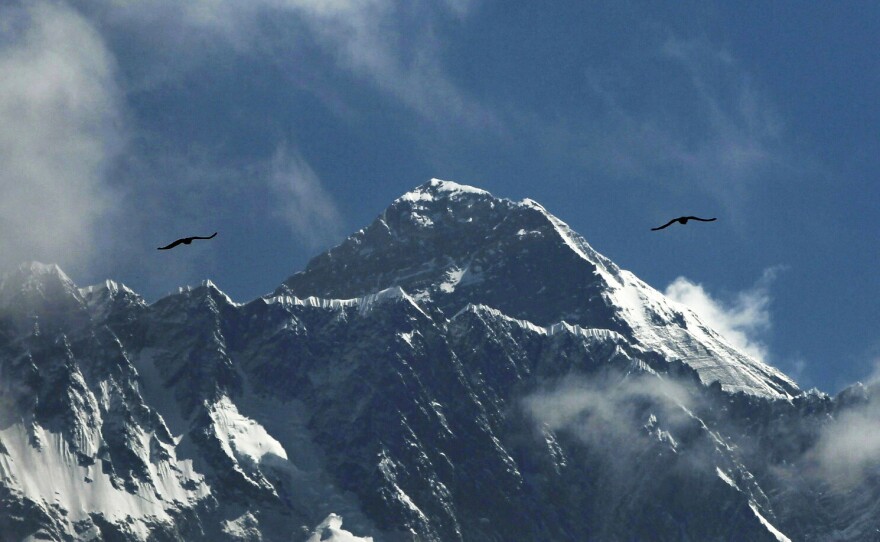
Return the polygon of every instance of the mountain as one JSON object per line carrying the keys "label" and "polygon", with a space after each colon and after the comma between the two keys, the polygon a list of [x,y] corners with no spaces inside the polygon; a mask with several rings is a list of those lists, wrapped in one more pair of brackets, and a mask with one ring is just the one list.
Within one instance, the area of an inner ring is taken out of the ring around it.
{"label": "mountain", "polygon": [[0,280],[0,540],[422,540],[869,540],[879,527],[880,486],[870,447],[861,449],[856,437],[876,412],[873,386],[856,385],[835,397],[801,389],[783,373],[742,353],[692,314],[592,249],[584,239],[534,201],[512,202],[471,187],[434,179],[395,200],[374,222],[315,259],[268,295],[243,304],[234,302],[209,280],[149,304],[131,289],[112,281],[80,289],[56,265],[24,264]]}
{"label": "mountain", "polygon": [[799,393],[796,384],[782,373],[735,350],[728,342],[703,324],[690,312],[666,300],[664,296],[592,249],[584,239],[534,201],[517,202],[496,198],[485,191],[435,179],[395,200],[370,226],[357,232],[339,246],[312,260],[304,271],[289,278],[276,293],[327,298],[354,298],[398,286],[418,300],[432,303],[451,316],[472,303],[496,308],[505,314],[543,326],[563,321],[585,327],[618,331],[635,344],[693,367],[706,384],[717,380],[724,389],[774,397],[790,397]]}

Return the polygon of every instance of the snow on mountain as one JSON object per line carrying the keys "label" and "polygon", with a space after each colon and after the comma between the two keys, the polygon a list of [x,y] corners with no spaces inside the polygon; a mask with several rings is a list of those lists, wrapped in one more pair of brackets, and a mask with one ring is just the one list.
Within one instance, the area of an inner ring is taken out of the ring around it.
{"label": "snow on mountain", "polygon": [[374,540],[378,541],[563,540],[867,540],[879,525],[875,509],[880,499],[880,474],[865,467],[864,481],[835,490],[831,435],[853,433],[834,425],[868,419],[875,391],[863,386],[836,398],[799,390],[784,374],[739,352],[695,316],[592,249],[585,240],[535,202],[503,200],[479,189],[434,179],[397,199],[372,223],[289,278],[273,295],[237,304],[209,280],[148,304],[129,287],[110,281],[79,289],[58,267],[27,263],[0,281],[0,540]]}
{"label": "snow on mountain", "polygon": [[353,235],[337,247],[311,261],[305,270],[287,279],[282,289],[300,297],[344,298],[359,297],[398,285],[417,300],[433,303],[454,314],[468,303],[486,304],[510,315],[540,324],[566,321],[594,328],[612,329],[628,335],[634,342],[671,360],[680,360],[697,370],[703,383],[719,382],[724,389],[774,397],[791,397],[799,392],[796,384],[783,373],[735,349],[687,308],[675,303],[595,251],[583,238],[533,200],[518,202],[493,197],[485,191],[435,179],[396,199],[371,225]]}
{"label": "snow on mountain", "polygon": [[18,336],[2,345],[0,420],[0,470],[3,480],[3,494],[14,503],[22,515],[2,518],[0,531],[15,533],[22,529],[15,519],[29,518],[40,537],[56,539],[76,533],[80,537],[103,532],[144,539],[151,533],[171,529],[177,517],[168,513],[167,502],[178,502],[177,511],[184,511],[209,494],[189,461],[179,459],[163,424],[137,394],[136,375],[119,340],[106,328],[94,327],[85,298],[58,267],[30,263],[3,278],[0,296],[4,301],[0,314],[3,327],[20,330]]}

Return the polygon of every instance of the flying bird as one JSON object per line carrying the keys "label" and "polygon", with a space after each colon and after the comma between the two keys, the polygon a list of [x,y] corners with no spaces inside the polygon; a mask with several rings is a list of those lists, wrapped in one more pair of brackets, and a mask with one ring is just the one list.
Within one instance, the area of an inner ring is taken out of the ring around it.
{"label": "flying bird", "polygon": [[683,216],[671,220],[665,224],[659,227],[655,228],[651,228],[652,231],[660,230],[665,228],[676,222],[682,224],[686,224],[688,220],[694,220],[706,222],[715,221],[717,218],[711,218],[707,219],[694,216]]}
{"label": "flying bird", "polygon": [[211,236],[205,237],[195,236],[184,238],[179,239],[166,246],[157,248],[160,250],[166,250],[171,249],[181,244],[189,245],[192,241],[197,239],[201,239],[205,240],[214,238],[218,234],[215,231]]}

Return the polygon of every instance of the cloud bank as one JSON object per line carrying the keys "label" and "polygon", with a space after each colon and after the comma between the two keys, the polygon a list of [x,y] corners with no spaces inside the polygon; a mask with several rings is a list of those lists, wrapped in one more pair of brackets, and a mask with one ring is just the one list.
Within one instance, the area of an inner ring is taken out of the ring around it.
{"label": "cloud bank", "polygon": [[114,61],[97,31],[87,20],[63,4],[38,1],[23,7],[0,7],[0,140],[0,266],[10,266],[25,260],[56,261],[66,266],[78,267],[85,264],[94,253],[92,232],[110,205],[113,195],[104,178],[107,167],[118,151],[122,138],[120,97],[114,74]]}
{"label": "cloud bank", "polygon": [[771,321],[769,309],[771,299],[769,288],[780,268],[774,267],[765,270],[761,278],[750,288],[736,294],[731,301],[725,302],[714,297],[701,285],[681,276],[668,285],[664,293],[672,301],[685,305],[698,315],[701,320],[724,337],[736,348],[760,360],[768,360],[768,348],[761,338],[771,329]]}
{"label": "cloud bank", "polygon": [[843,412],[833,421],[824,426],[821,430],[819,440],[808,456],[818,470],[811,471],[836,488],[844,490],[865,482],[870,472],[877,474],[877,466],[880,462],[880,400],[873,398],[863,406]]}
{"label": "cloud bank", "polygon": [[880,392],[880,360],[875,360],[873,373],[867,378],[867,385],[857,383],[843,391],[836,399],[842,403],[853,403],[844,406],[825,423],[820,428],[816,442],[805,455],[808,468],[806,472],[812,477],[823,481],[839,492],[846,492],[857,486],[866,484],[880,477]]}

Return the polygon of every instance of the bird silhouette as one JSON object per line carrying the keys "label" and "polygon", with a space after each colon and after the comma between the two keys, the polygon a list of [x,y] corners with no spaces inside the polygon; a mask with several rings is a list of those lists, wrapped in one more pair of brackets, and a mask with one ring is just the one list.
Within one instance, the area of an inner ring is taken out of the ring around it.
{"label": "bird silhouette", "polygon": [[651,228],[652,231],[657,231],[665,228],[676,222],[682,224],[686,224],[688,220],[694,220],[706,222],[715,221],[717,218],[711,218],[707,219],[694,216],[682,216],[671,220],[665,224],[659,227],[655,228]]}
{"label": "bird silhouette", "polygon": [[189,245],[194,240],[199,239],[203,239],[205,240],[214,238],[218,234],[215,231],[211,236],[205,237],[195,236],[184,238],[179,239],[166,246],[157,248],[160,250],[166,250],[171,249],[181,244]]}

